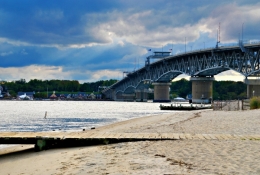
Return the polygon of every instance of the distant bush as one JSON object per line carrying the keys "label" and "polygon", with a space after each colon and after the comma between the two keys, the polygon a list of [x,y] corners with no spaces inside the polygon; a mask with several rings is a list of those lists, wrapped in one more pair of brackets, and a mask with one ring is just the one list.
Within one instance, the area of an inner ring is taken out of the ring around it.
{"label": "distant bush", "polygon": [[250,99],[250,109],[259,109],[260,107],[260,97],[254,97]]}

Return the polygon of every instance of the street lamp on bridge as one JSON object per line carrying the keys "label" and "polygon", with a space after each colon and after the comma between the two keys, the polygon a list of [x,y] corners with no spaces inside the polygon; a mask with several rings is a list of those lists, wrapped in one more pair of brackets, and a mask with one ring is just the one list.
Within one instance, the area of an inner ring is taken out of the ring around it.
{"label": "street lamp on bridge", "polygon": [[243,41],[243,31],[244,21],[242,24],[242,43]]}

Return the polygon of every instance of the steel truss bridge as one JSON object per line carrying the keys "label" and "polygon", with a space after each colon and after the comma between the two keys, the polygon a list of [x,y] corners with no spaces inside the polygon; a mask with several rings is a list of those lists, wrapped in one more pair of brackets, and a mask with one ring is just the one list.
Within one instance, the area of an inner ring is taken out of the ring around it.
{"label": "steel truss bridge", "polygon": [[[148,88],[151,83],[158,82],[169,82],[181,74],[185,74],[194,77],[212,77],[220,73],[228,70],[232,70],[238,72],[246,77],[259,75],[260,69],[260,42],[252,43],[243,43],[240,41],[237,45],[220,47],[213,48],[193,51],[180,54],[176,55],[163,56],[154,55],[147,57],[146,65],[134,72],[128,73],[126,77],[116,83],[108,88],[102,91],[104,95],[108,98],[113,98],[112,96],[118,93],[123,93],[127,94],[134,93],[135,90]],[[154,58],[162,58],[157,61],[150,64],[149,59]]]}

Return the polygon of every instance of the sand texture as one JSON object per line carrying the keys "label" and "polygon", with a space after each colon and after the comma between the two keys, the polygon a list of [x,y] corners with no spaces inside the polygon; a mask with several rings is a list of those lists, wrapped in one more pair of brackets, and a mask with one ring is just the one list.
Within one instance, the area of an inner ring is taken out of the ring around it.
{"label": "sand texture", "polygon": [[[87,174],[171,174],[179,175],[186,174],[260,174],[260,139],[249,139],[203,140],[181,140],[147,141],[127,142],[114,144],[91,146],[67,148],[57,148],[39,152],[34,152],[34,150],[26,147],[25,151],[20,151],[22,146],[18,146],[14,152],[14,147],[0,151],[0,174]],[[173,112],[169,114],[145,117],[117,123],[95,129],[100,132],[117,133],[175,133],[198,134],[214,134],[256,135],[260,135],[260,110],[236,111],[218,111],[207,110],[203,111],[179,112]]]}

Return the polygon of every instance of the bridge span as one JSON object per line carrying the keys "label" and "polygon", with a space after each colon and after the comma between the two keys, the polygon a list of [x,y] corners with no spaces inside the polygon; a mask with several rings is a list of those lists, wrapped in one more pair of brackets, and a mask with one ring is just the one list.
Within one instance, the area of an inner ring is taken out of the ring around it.
{"label": "bridge span", "polygon": [[[103,90],[102,93],[108,98],[115,100],[126,100],[147,101],[147,95],[150,84],[154,84],[154,102],[170,102],[169,93],[169,86],[172,80],[181,74],[185,74],[191,77],[192,85],[192,101],[195,103],[200,103],[202,99],[207,99],[209,102],[212,98],[212,91],[214,76],[224,71],[231,70],[238,72],[245,77],[245,82],[247,85],[247,97],[249,98],[253,96],[260,96],[260,79],[252,79],[249,77],[259,77],[260,73],[260,42],[250,43],[243,43],[240,41],[237,45],[218,47],[193,51],[170,56],[170,52],[156,52],[152,55],[147,57],[147,60],[145,66],[133,72],[129,73],[122,80]],[[154,58],[161,58],[157,61],[150,64],[150,59]]]}

